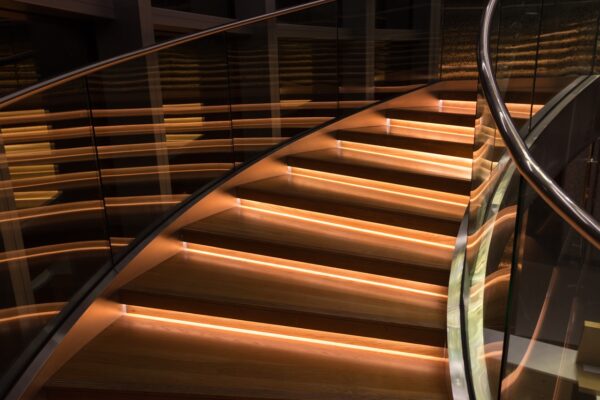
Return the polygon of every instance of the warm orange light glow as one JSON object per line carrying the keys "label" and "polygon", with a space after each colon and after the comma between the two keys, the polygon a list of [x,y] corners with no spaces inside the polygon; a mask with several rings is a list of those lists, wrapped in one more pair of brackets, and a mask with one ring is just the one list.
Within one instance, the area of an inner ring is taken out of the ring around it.
{"label": "warm orange light glow", "polygon": [[110,237],[110,242],[111,246],[116,247],[121,247],[128,246],[134,239],[135,238],[125,237]]}
{"label": "warm orange light glow", "polygon": [[47,133],[49,129],[47,125],[26,125],[28,126],[10,127],[4,127],[0,129],[0,131],[3,135],[8,134],[13,134],[31,131],[37,133]]}
{"label": "warm orange light glow", "polygon": [[186,164],[164,165],[156,165],[140,167],[114,168],[101,170],[103,178],[112,177],[126,177],[133,176],[154,175],[167,174],[172,175],[182,173],[195,173],[211,171],[228,171],[233,165],[226,163],[203,163],[201,164]]}
{"label": "warm orange light glow", "polygon": [[11,316],[13,317],[0,318],[0,324],[14,321],[32,318],[51,316],[57,315],[60,312],[57,310],[53,311],[50,311],[38,312],[26,314]]}
{"label": "warm orange light glow", "polygon": [[0,263],[4,263],[17,261],[25,259],[46,256],[77,252],[107,250],[105,251],[111,250],[106,241],[88,241],[84,242],[67,243],[54,245],[42,246],[37,248],[33,248],[21,250],[16,250],[3,253],[0,253]]}
{"label": "warm orange light glow", "polygon": [[172,132],[177,132],[200,131],[204,126],[204,122],[192,121],[194,122],[175,122],[177,123],[168,122],[141,124],[105,125],[107,126],[95,126],[95,132],[101,136],[112,136],[117,131],[129,133],[146,133],[158,131],[163,131],[167,133]]}
{"label": "warm orange light glow", "polygon": [[[487,289],[491,287],[492,286],[499,284],[503,282],[509,282],[510,280],[510,269],[509,271],[506,267],[506,271],[502,270],[496,272],[502,272],[499,274],[495,275],[495,276],[490,275],[486,277],[486,281],[484,285],[485,289]],[[487,280],[490,276],[492,276],[492,278]]]}
{"label": "warm orange light glow", "polygon": [[190,195],[184,194],[180,195],[157,195],[135,196],[109,197],[106,198],[106,207],[114,208],[115,207],[125,207],[144,206],[167,205],[178,204]]}
{"label": "warm orange light glow", "polygon": [[[310,216],[302,216],[300,210],[286,207],[268,208],[264,207],[262,203],[240,199],[240,208],[266,214],[333,227],[346,230],[394,239],[402,241],[430,246],[449,250],[454,249],[454,238],[441,235],[421,232],[374,223],[369,223],[362,221],[339,217],[335,217],[328,214],[324,214],[302,211],[302,213]],[[412,236],[410,234],[417,236],[429,236],[436,239],[432,240],[427,240]],[[362,227],[359,225],[370,226],[370,228]]]}
{"label": "warm orange light glow", "polygon": [[490,359],[500,359],[502,355],[502,350],[497,350],[493,351],[487,352],[485,354],[485,358]]}
{"label": "warm orange light glow", "polygon": [[85,172],[71,173],[39,177],[31,177],[15,179],[0,182],[0,190],[30,188],[38,186],[42,186],[67,183],[81,182],[98,179],[95,171],[93,172]]}
{"label": "warm orange light glow", "polygon": [[0,124],[5,125],[22,123],[45,122],[61,120],[86,119],[89,119],[89,110],[79,110],[56,112],[49,113],[45,110],[23,110],[21,111],[4,111],[0,112]]}
{"label": "warm orange light glow", "polygon": [[13,194],[16,202],[18,203],[35,202],[36,204],[31,206],[39,206],[46,202],[55,198],[60,192],[56,190],[50,190],[48,191],[15,191]]}
{"label": "warm orange light glow", "polygon": [[46,206],[0,213],[0,222],[3,223],[15,221],[19,220],[22,221],[35,218],[39,218],[76,213],[81,213],[91,211],[103,211],[102,202],[98,201],[88,201],[86,202],[67,203],[56,205]]}
{"label": "warm orange light glow", "polygon": [[0,324],[26,319],[41,317],[52,316],[58,314],[65,305],[67,303],[61,302],[53,302],[51,303],[40,303],[28,304],[2,309],[0,309]]}
{"label": "warm orange light glow", "polygon": [[42,115],[46,113],[46,110],[42,109],[33,109],[29,110],[18,110],[4,111],[0,112],[0,117],[24,116],[29,116],[42,114]]}
{"label": "warm orange light glow", "polygon": [[289,139],[290,138],[284,137],[267,137],[263,138],[233,138],[234,145],[236,149],[241,148],[250,148],[255,147],[262,148],[275,145]]}
{"label": "warm orange light glow", "polygon": [[489,234],[495,229],[499,229],[503,224],[515,221],[517,213],[516,206],[511,206],[501,210],[494,218],[489,219],[474,233],[468,237],[467,248],[472,249],[476,248],[485,237]]}
{"label": "warm orange light glow", "polygon": [[[183,164],[136,167],[102,169],[102,178],[130,177],[137,176],[167,174],[172,175],[186,173],[218,172],[227,171],[233,166],[229,163],[200,163],[198,164]],[[0,190],[6,190],[10,188],[14,190],[38,187],[51,186],[60,186],[71,183],[97,181],[99,177],[95,171],[89,171],[85,172],[69,173],[57,175],[50,175],[39,177],[26,177],[0,182]],[[57,195],[59,191],[30,192],[19,192],[22,196],[33,197],[47,200]]]}
{"label": "warm orange light glow", "polygon": [[[506,103],[507,108],[512,117],[523,118],[530,118],[530,112],[537,113],[543,106],[543,104],[533,104],[533,105],[525,103]],[[439,104],[440,110],[454,109],[455,110],[463,110],[469,113],[475,113],[476,101],[444,100],[439,100]]]}
{"label": "warm orange light glow", "polygon": [[[201,111],[203,107],[203,103],[176,103],[172,104],[163,104],[161,108],[164,112],[168,113],[181,112],[188,112],[193,111],[197,112]],[[107,109],[102,111],[108,111]]]}
{"label": "warm orange light glow", "polygon": [[451,100],[439,99],[437,102],[437,107],[438,111],[443,112],[451,112],[469,114],[475,114],[476,101],[471,101]]}
{"label": "warm orange light glow", "polygon": [[[237,104],[227,105],[205,105],[198,103],[165,104],[160,107],[151,107],[108,109],[93,109],[91,113],[95,118],[112,117],[129,117],[153,115],[172,115],[193,114],[200,115],[220,113],[247,111],[259,111],[300,109],[334,109],[338,107],[347,108],[361,107],[372,103],[372,101],[355,100],[351,101],[312,101],[308,99],[289,99],[274,103],[259,103]],[[47,122],[61,120],[88,119],[90,115],[89,110],[78,110],[59,112],[49,112],[43,109],[33,109],[31,110],[9,111],[0,111],[0,123],[4,125],[26,123]],[[229,121],[218,121],[224,123]]]}
{"label": "warm orange light glow", "polygon": [[232,125],[234,129],[245,128],[269,128],[274,125],[290,128],[296,127],[297,128],[308,128],[322,124],[334,118],[332,117],[282,117],[280,118],[264,118],[242,119],[238,119],[232,120]]}
{"label": "warm orange light glow", "polygon": [[554,268],[552,273],[546,294],[532,335],[528,343],[527,348],[522,358],[514,370],[504,377],[501,386],[501,392],[507,389],[515,383],[516,383],[520,376],[526,371],[528,362],[533,353],[535,345],[536,344],[546,317],[558,279],[558,269]]}
{"label": "warm orange light glow", "polygon": [[[42,142],[11,144],[5,144],[4,148],[6,156],[9,160],[13,160],[28,156],[30,154],[43,154],[47,152],[51,152],[53,147],[51,143],[47,141],[40,141]],[[54,175],[56,167],[52,164],[42,164],[38,163],[26,165],[15,165],[15,163],[9,163],[8,168],[9,175],[13,179]],[[35,196],[32,192],[27,194],[21,194],[21,201],[34,201],[38,203],[48,200],[53,197],[44,198],[40,199],[39,197],[44,197],[44,195],[40,193],[38,198],[32,198]],[[0,129],[0,133],[4,136],[6,132],[10,134],[16,132],[23,131],[23,127],[17,128],[6,128]],[[30,127],[38,133],[43,135],[47,130],[47,126]]]}
{"label": "warm orange light glow", "polygon": [[284,105],[290,105],[294,107],[298,107],[298,106],[302,105],[311,101],[310,99],[283,99],[285,100],[281,100],[281,104]]}
{"label": "warm orange light glow", "polygon": [[9,171],[11,180],[30,177],[38,177],[54,175],[56,171],[55,170],[55,166],[52,164],[31,164],[27,165],[21,165],[9,166]]}
{"label": "warm orange light glow", "polygon": [[[206,246],[202,246],[194,244],[184,243],[185,250],[192,253],[252,264],[264,267],[328,278],[367,285],[423,295],[442,298],[448,298],[445,294],[406,286],[378,281],[379,276],[368,274],[358,273],[351,271],[305,263],[295,262],[298,266],[290,265],[289,260],[284,260],[263,256],[259,256],[254,254],[234,252],[223,249]],[[409,282],[418,286],[419,282]],[[402,282],[398,279],[393,280]],[[283,263],[287,261],[288,265]],[[239,255],[243,253],[243,257]]]}
{"label": "warm orange light glow", "polygon": [[6,157],[10,163],[27,162],[32,162],[41,163],[42,161],[53,162],[57,162],[67,160],[88,160],[92,158],[95,153],[92,147],[77,147],[79,148],[59,149],[17,152],[10,154],[6,153]]}
{"label": "warm orange light glow", "polygon": [[[324,346],[347,350],[354,350],[400,357],[440,362],[446,362],[446,358],[423,354],[414,353],[387,348],[370,346],[337,341],[332,339],[351,339],[353,336],[322,332],[318,332],[321,336],[329,339],[322,339],[314,337],[303,336],[299,334],[310,331],[304,329],[278,326],[279,329],[286,328],[286,333],[282,333],[266,330],[269,326],[265,324],[253,323],[244,320],[245,325],[254,327],[254,329],[234,325],[239,321],[194,314],[194,321],[160,316],[161,310],[137,307],[133,309],[126,305],[126,316],[130,318],[167,323],[191,327],[258,337]],[[216,324],[222,321],[230,324]],[[184,313],[176,313],[181,317]]]}
{"label": "warm orange light glow", "polygon": [[178,150],[182,150],[187,153],[191,153],[198,150],[207,151],[228,151],[231,147],[231,139],[211,139],[207,140],[180,142],[156,142],[118,145],[102,146],[98,148],[98,153],[100,157],[138,156],[151,155],[160,152],[173,152]]}
{"label": "warm orange light glow", "polygon": [[418,136],[426,138],[434,134],[439,134],[443,137],[447,137],[447,140],[452,142],[467,143],[473,143],[474,137],[474,127],[465,127],[461,126],[417,121],[397,119],[388,119],[388,125],[392,131],[396,128],[405,128],[422,133]]}
{"label": "warm orange light glow", "polygon": [[[145,108],[96,109],[92,110],[94,117],[139,116],[156,114],[159,115],[198,114],[202,115],[220,113],[228,113],[230,110],[230,105],[204,105],[200,103],[192,103],[184,104],[165,104],[161,107]],[[235,104],[231,105],[231,111],[235,112],[248,111],[255,111],[284,110],[301,108],[306,109],[335,109],[339,106],[343,108],[361,107],[372,103],[372,101],[357,100],[351,101],[313,101],[306,99],[290,99],[288,100],[282,100],[278,103],[257,103]]]}
{"label": "warm orange light glow", "polygon": [[340,147],[345,151],[349,151],[372,155],[404,161],[406,164],[399,163],[399,167],[408,167],[412,166],[418,168],[425,173],[434,174],[440,174],[446,176],[450,176],[465,180],[471,178],[471,159],[455,157],[415,151],[399,149],[392,149],[384,147],[344,141],[340,141]]}
{"label": "warm orange light glow", "polygon": [[[353,187],[359,189],[391,194],[414,199],[434,202],[447,205],[465,207],[468,201],[468,196],[455,195],[412,187],[408,187],[385,182],[375,181],[371,181],[359,178],[353,178],[341,175],[337,175],[324,172],[311,170],[295,167],[290,167],[290,171],[294,175],[306,178]],[[446,199],[440,197],[447,197]]]}

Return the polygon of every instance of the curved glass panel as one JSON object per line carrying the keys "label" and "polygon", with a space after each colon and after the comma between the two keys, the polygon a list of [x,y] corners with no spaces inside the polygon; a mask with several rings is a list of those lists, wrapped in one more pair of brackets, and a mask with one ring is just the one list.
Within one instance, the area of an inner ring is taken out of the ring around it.
{"label": "curved glass panel", "polygon": [[[465,264],[465,327],[468,359],[475,398],[488,399],[497,397],[503,338],[506,295],[509,281],[512,252],[512,236],[516,214],[518,179],[507,157],[505,147],[484,97],[480,89],[477,101],[473,173]],[[491,44],[498,82],[503,98],[508,104],[513,120],[526,136],[531,115],[536,60],[535,55],[540,16],[538,3],[526,1],[503,1],[496,11]]]}
{"label": "curved glass panel", "polygon": [[88,77],[90,105],[112,251],[115,262],[126,248],[148,225],[199,188],[233,168],[233,153],[225,40],[224,34],[220,34],[186,44],[106,69]]}
{"label": "curved glass panel", "polygon": [[[0,211],[0,226],[2,230],[0,312],[0,396],[5,393],[75,305],[100,278],[115,267],[131,245],[145,236],[183,200],[236,168],[295,136],[378,101],[412,89],[438,78],[440,57],[436,19],[440,11],[424,5],[410,6],[393,2],[357,2],[341,0],[206,37],[110,67],[40,93],[0,111],[2,205]],[[184,2],[158,2],[177,5]]]}
{"label": "curved glass panel", "polygon": [[2,384],[8,384],[15,365],[31,357],[43,340],[42,328],[51,329],[59,313],[89,279],[105,266],[112,263],[103,195],[85,80],[80,79],[30,98],[20,104],[0,110],[0,136],[2,140],[1,184],[2,196],[0,219],[2,246],[0,256],[0,299],[0,362],[3,367]]}
{"label": "curved glass panel", "polygon": [[[600,262],[600,251],[591,245],[568,225],[528,186],[523,187],[520,202],[520,214],[517,235],[517,255],[513,272],[505,350],[505,363],[502,376],[501,396],[505,399],[523,399],[534,387],[536,395],[542,398],[565,399],[582,399],[595,398],[600,390],[598,383],[598,334],[600,326],[600,277],[598,269]],[[579,153],[557,176],[570,197],[598,217],[596,167],[588,161],[597,156],[597,141]]]}
{"label": "curved glass panel", "polygon": [[[486,101],[480,90],[478,97],[472,188],[469,213],[465,266],[464,304],[463,311],[465,317],[464,338],[467,348],[465,352],[474,396],[479,399],[503,398],[507,393],[501,381],[513,355],[508,347],[507,318],[514,316],[508,310],[511,283],[515,277],[510,270],[521,269],[521,263],[514,264],[514,260],[523,257],[523,245],[515,247],[519,234],[515,231],[523,211],[520,177],[509,158]],[[495,73],[500,91],[515,124],[531,145],[543,130],[530,137],[539,121],[550,114],[555,104],[569,93],[570,86],[577,78],[591,73],[597,32],[598,4],[571,2],[539,2],[524,0],[504,0],[496,7],[490,45],[495,66]],[[509,398],[532,398],[537,395],[537,389],[532,386]],[[556,163],[558,159],[545,157],[538,160],[544,169]],[[555,141],[554,146],[564,149],[561,142]],[[563,129],[562,136],[567,136],[567,129]]]}

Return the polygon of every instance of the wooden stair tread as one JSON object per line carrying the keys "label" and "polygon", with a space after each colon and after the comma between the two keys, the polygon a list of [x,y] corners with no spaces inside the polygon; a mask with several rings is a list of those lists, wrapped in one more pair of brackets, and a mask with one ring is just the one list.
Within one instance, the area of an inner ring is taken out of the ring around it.
{"label": "wooden stair tread", "polygon": [[351,230],[336,226],[329,226],[307,220],[299,220],[279,215],[272,215],[251,209],[235,207],[192,224],[182,230],[181,236],[184,241],[283,258],[382,275],[445,285],[452,255],[453,246],[451,237],[425,233],[425,238],[445,240],[446,244],[442,245],[436,242],[418,243],[405,238],[384,236],[363,231]]}
{"label": "wooden stair tread", "polygon": [[396,119],[425,122],[449,125],[470,127],[474,127],[475,117],[475,113],[459,111],[452,109],[440,110],[438,107],[433,106],[429,107],[392,109],[385,111],[385,117],[392,119]]}
{"label": "wooden stair tread", "polygon": [[436,140],[432,138],[420,138],[412,136],[403,135],[401,130],[391,128],[385,125],[378,126],[352,129],[338,131],[336,136],[338,140],[344,140],[376,145],[440,154],[471,158],[473,155],[473,145],[470,143],[464,143],[441,140]]}
{"label": "wooden stair tread", "polygon": [[[376,126],[341,129],[320,143],[336,143],[336,147],[288,155],[280,160],[288,164],[288,173],[264,179],[241,179],[242,185],[226,190],[238,199],[235,206],[191,223],[169,238],[180,251],[119,288],[110,297],[121,306],[119,318],[76,353],[46,384],[43,394],[47,400],[74,398],[248,400],[325,400],[449,399],[448,362],[445,354],[447,286],[458,226],[470,195],[475,115],[475,92],[468,92],[475,82],[458,84],[461,93],[452,97],[453,85],[446,82],[433,88],[456,101],[431,102],[432,106],[379,111],[381,119]],[[186,155],[200,153],[216,166],[228,139],[217,137],[210,140],[167,143],[161,151],[166,155],[183,156],[182,162],[197,163]],[[159,177],[162,171],[147,171],[138,166],[154,149],[126,144],[101,147],[100,159],[126,159],[121,167]],[[270,127],[271,120],[259,117],[263,110],[244,110],[244,120],[234,120],[234,129]],[[288,128],[304,128],[323,118],[306,109],[295,117],[282,120]],[[273,145],[277,140],[251,138],[236,140],[235,147],[252,152]],[[129,199],[111,199],[106,206],[115,209],[110,221],[130,212]],[[199,168],[195,165],[177,172],[187,181]],[[133,175],[126,183],[130,186],[144,179]],[[63,158],[89,156],[85,154],[66,154]],[[112,180],[123,183],[117,169]]]}
{"label": "wooden stair tread", "polygon": [[[51,389],[97,389],[107,391],[139,392],[181,395],[219,396],[294,399],[395,399],[399,397],[415,399],[447,398],[446,377],[447,362],[443,355],[443,348],[318,332],[231,320],[174,313],[159,313],[163,320],[145,319],[148,314],[136,314],[135,308],[131,314],[125,314],[80,351],[47,383]],[[188,325],[188,321],[207,325]],[[185,323],[177,323],[184,317]]]}
{"label": "wooden stair tread", "polygon": [[461,215],[449,215],[448,205],[442,202],[428,201],[422,198],[404,196],[400,193],[388,193],[341,183],[336,184],[330,180],[321,180],[292,174],[288,174],[246,184],[237,188],[236,193],[238,197],[251,200],[309,210],[329,214],[381,223],[448,235],[456,235]]}
{"label": "wooden stair tread", "polygon": [[343,175],[348,175],[361,178],[387,182],[456,194],[466,195],[469,193],[471,184],[469,180],[460,180],[426,174],[426,171],[416,172],[402,170],[400,161],[393,159],[388,160],[380,156],[351,151],[345,151],[334,148],[291,155],[287,157],[288,164],[295,167],[311,169]]}
{"label": "wooden stair tread", "polygon": [[[143,296],[120,295],[122,303],[164,308],[164,296],[170,296],[169,309],[291,326],[306,327],[313,329],[366,336],[423,343],[410,327],[417,327],[416,332],[424,332],[418,328],[445,329],[446,287],[349,271],[312,264],[302,263],[238,252],[228,252],[218,248],[202,247],[201,252],[183,251],[127,284],[121,291],[148,295],[157,298],[149,301]],[[442,339],[444,335],[441,331],[436,338]],[[176,304],[176,298],[187,299]],[[436,345],[444,345],[437,340]]]}

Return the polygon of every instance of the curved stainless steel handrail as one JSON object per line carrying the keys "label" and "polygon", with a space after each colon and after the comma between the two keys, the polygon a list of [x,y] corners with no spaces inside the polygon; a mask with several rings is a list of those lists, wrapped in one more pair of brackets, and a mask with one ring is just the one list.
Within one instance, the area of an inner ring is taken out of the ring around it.
{"label": "curved stainless steel handrail", "polygon": [[540,166],[532,157],[512,120],[500,93],[498,86],[493,74],[489,46],[489,41],[492,19],[498,0],[490,0],[485,9],[482,19],[478,51],[478,66],[482,88],[492,114],[511,157],[520,173],[533,188],[555,212],[559,214],[568,224],[598,249],[600,249],[600,224],[589,214],[575,203],[562,189]]}
{"label": "curved stainless steel handrail", "polygon": [[253,24],[259,22],[282,16],[329,3],[332,3],[338,0],[315,0],[310,2],[242,20],[236,21],[190,34],[130,52],[91,64],[33,85],[0,98],[0,109],[4,108],[10,105],[34,95],[57,86],[91,74],[104,69],[135,59],[205,37]]}

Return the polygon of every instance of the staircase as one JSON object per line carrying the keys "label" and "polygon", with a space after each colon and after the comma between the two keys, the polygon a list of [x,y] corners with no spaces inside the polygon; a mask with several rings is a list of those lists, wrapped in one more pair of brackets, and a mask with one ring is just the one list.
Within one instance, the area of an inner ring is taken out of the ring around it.
{"label": "staircase", "polygon": [[[365,109],[290,142],[257,162],[246,164],[195,203],[147,246],[149,253],[135,256],[91,307],[102,307],[104,325],[71,330],[41,375],[48,378],[35,400],[74,399],[348,399],[442,399],[451,397],[446,350],[446,308],[448,280],[456,237],[472,188],[475,112],[475,81],[447,81],[433,84]],[[107,197],[106,207],[143,218],[149,196],[139,192],[133,197]],[[73,211],[66,202],[65,209],[50,213],[37,206],[29,219],[42,226],[70,223],[64,216]],[[526,121],[531,107],[515,102],[507,104],[515,120]],[[57,303],[29,311],[32,316],[54,317],[64,305]],[[181,147],[189,148],[189,131],[176,125],[171,135],[181,134]],[[118,184],[132,186],[137,180],[123,181],[115,167],[102,172],[106,178],[113,171]],[[303,115],[326,104],[296,104]],[[135,148],[128,146],[120,157],[127,162]],[[239,108],[262,109],[265,105],[234,105]],[[14,133],[14,140],[25,140],[23,131]],[[175,108],[177,114],[191,112],[183,107]],[[147,110],[126,110],[137,115]],[[33,158],[29,152],[15,155]]]}
{"label": "staircase", "polygon": [[[172,256],[120,287],[111,298],[122,307],[122,314],[87,344],[53,375],[39,395],[39,399],[130,399],[153,398],[236,399],[425,399],[450,398],[445,343],[447,285],[456,234],[467,202],[470,186],[475,102],[464,100],[465,93],[450,99],[451,91],[439,91],[445,97],[416,106],[406,105],[378,111],[367,127],[355,123],[327,134],[325,138],[303,138],[324,144],[308,151],[290,152],[281,159],[285,166],[282,174],[246,180],[227,191],[236,201],[217,211],[193,218],[173,235],[179,249]],[[249,176],[260,164],[245,169]]]}

